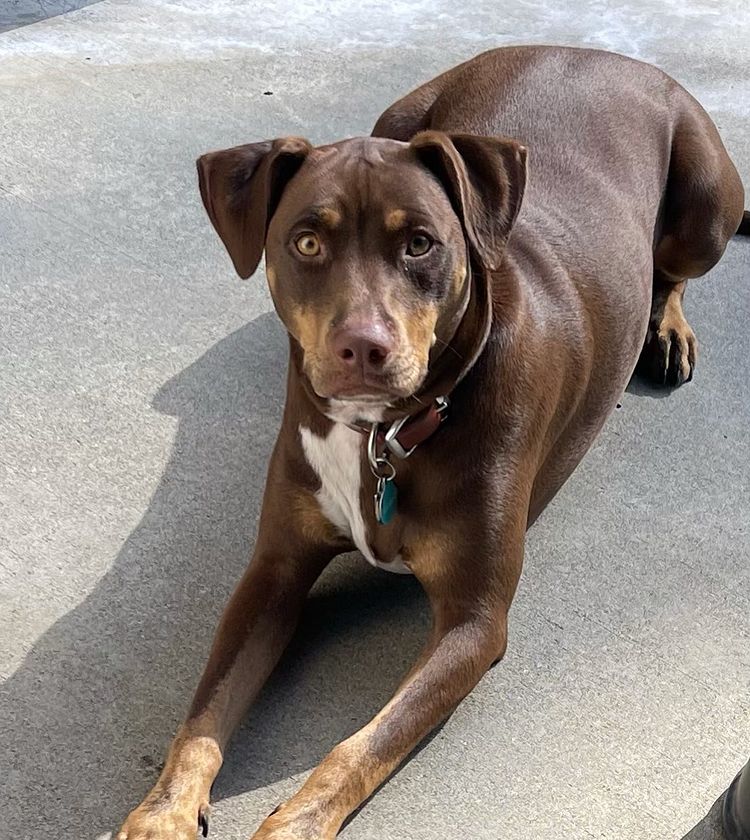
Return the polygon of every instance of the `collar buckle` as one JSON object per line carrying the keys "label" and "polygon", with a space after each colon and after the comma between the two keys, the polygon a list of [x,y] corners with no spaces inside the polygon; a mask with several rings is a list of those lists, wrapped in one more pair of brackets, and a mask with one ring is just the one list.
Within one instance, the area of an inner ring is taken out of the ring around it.
{"label": "collar buckle", "polygon": [[[421,441],[415,442],[412,446],[407,449],[403,445],[398,439],[398,435],[406,424],[413,421],[413,417],[407,416],[397,420],[392,423],[386,432],[384,438],[384,448],[395,456],[400,459],[406,459],[413,453]],[[438,418],[438,427],[446,419],[449,402],[447,396],[438,396],[435,399],[432,407]],[[436,429],[430,430],[427,436],[430,436]]]}

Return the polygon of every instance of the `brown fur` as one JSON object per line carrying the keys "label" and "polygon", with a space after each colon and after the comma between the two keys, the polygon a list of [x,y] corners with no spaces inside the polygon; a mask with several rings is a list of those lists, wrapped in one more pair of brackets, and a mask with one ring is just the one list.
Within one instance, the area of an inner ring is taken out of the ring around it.
{"label": "brown fur", "polygon": [[[681,311],[686,282],[714,266],[743,217],[743,187],[712,123],[699,104],[674,81],[655,68],[608,53],[547,47],[518,47],[488,52],[429,82],[386,110],[372,136],[317,148],[295,137],[205,155],[198,163],[205,207],[242,277],[254,272],[265,246],[274,303],[290,334],[290,364],[285,413],[271,464],[254,558],[227,607],[187,720],[174,742],[155,789],[127,819],[119,840],[191,840],[228,736],[272,669],[289,638],[307,592],[330,559],[353,546],[324,520],[313,495],[319,484],[301,449],[300,423],[321,437],[331,430],[329,397],[346,388],[389,396],[388,418],[402,417],[440,394],[451,394],[450,420],[398,468],[399,513],[389,525],[376,525],[371,504],[375,483],[361,454],[361,505],[372,553],[386,564],[399,554],[427,591],[434,623],[424,651],[387,706],[365,727],[332,750],[296,795],[265,820],[253,840],[331,840],[349,815],[462,699],[506,649],[508,611],[521,573],[525,532],[583,457],[626,386],[640,353],[660,380],[686,381],[695,363],[695,338]],[[379,371],[344,369],[327,337],[343,323],[388,330],[394,344]],[[298,230],[313,231],[322,241],[321,254],[303,261],[287,246]],[[406,237],[425,229],[435,241],[428,255],[411,258]]]}

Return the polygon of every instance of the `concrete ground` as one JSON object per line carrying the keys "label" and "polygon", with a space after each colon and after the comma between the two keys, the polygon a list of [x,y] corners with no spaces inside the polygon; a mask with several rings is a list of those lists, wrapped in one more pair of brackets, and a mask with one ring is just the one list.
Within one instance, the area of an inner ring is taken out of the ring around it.
{"label": "concrete ground", "polygon": [[[240,283],[200,207],[193,161],[204,150],[290,133],[321,141],[367,131],[386,104],[437,72],[492,45],[549,42],[612,48],[657,63],[685,83],[713,115],[746,183],[750,184],[750,9],[742,0],[583,3],[560,0],[353,2],[274,0],[109,0],[0,35],[0,494],[2,837],[106,839],[154,781],[162,755],[192,693],[220,610],[251,551],[265,470],[282,405],[286,344],[261,277]],[[703,347],[695,382],[669,395],[633,383],[594,449],[529,535],[526,569],[513,611],[509,653],[438,733],[343,831],[346,840],[680,838],[699,820],[750,754],[750,242],[736,239],[712,275],[690,285],[686,309]],[[388,696],[420,647],[429,616],[414,582],[373,570],[353,555],[332,567],[315,591],[298,640],[235,739],[217,784],[211,836],[219,840],[247,839],[266,813],[290,794],[332,745],[370,718]]]}

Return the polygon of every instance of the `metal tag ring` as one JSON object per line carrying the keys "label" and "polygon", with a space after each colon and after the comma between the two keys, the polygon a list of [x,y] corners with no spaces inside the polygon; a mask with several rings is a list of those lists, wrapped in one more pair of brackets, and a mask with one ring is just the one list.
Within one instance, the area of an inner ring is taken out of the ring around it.
{"label": "metal tag ring", "polygon": [[396,474],[396,468],[390,461],[384,458],[378,458],[376,462],[375,466],[371,465],[371,471],[376,478],[390,481],[394,479]]}
{"label": "metal tag ring", "polygon": [[377,439],[379,428],[379,424],[374,422],[371,426],[368,438],[367,449],[368,460],[371,468],[374,472],[378,467],[378,462],[384,460],[383,458],[378,456],[377,451]]}

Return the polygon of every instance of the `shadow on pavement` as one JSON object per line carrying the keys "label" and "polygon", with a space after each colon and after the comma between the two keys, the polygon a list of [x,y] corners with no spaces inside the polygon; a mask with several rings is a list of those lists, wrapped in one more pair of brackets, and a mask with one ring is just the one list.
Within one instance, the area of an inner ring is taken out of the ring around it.
{"label": "shadow on pavement", "polygon": [[724,831],[722,816],[725,793],[723,793],[713,805],[708,813],[682,840],[729,840]]}
{"label": "shadow on pavement", "polygon": [[[268,313],[222,340],[158,391],[153,406],[179,419],[171,456],[147,510],[105,575],[84,601],[54,624],[38,641],[1,691],[0,730],[5,734],[4,797],[19,803],[4,816],[2,836],[46,840],[51,836],[96,838],[117,827],[154,781],[165,750],[196,685],[219,613],[249,557],[269,456],[281,414],[287,339],[273,314]],[[314,766],[332,745],[368,720],[388,697],[420,647],[427,625],[426,605],[415,581],[370,569],[362,559],[336,561],[316,587],[291,650],[236,737],[213,795],[217,799],[268,784]]]}
{"label": "shadow on pavement", "polygon": [[626,392],[638,397],[646,397],[656,399],[661,399],[668,398],[676,389],[675,387],[656,385],[650,380],[646,378],[640,373],[636,372],[632,377],[626,388]]}
{"label": "shadow on pavement", "polygon": [[72,11],[99,2],[99,0],[4,0],[0,6],[0,33],[34,23]]}

